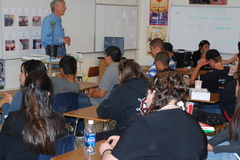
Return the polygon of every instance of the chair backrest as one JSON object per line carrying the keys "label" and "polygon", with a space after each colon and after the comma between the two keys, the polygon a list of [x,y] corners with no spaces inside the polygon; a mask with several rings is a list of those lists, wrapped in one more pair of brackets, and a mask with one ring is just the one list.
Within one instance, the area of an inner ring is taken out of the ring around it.
{"label": "chair backrest", "polygon": [[54,100],[54,106],[53,104],[54,111],[58,112],[58,113],[62,114],[67,111],[70,111],[78,109],[78,99],[79,93],[69,92],[65,92],[67,93],[60,93],[55,95]]}
{"label": "chair backrest", "polygon": [[53,157],[69,152],[73,150],[74,150],[74,137],[73,135],[69,135],[58,139],[57,142],[56,154],[54,156],[44,155],[42,154],[38,156],[38,160],[49,160]]}

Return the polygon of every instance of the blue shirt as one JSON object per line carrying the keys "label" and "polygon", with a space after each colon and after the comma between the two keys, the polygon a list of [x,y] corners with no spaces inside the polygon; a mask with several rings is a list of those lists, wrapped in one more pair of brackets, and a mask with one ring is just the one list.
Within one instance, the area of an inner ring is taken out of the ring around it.
{"label": "blue shirt", "polygon": [[61,45],[66,44],[63,41],[63,39],[65,36],[64,30],[61,23],[62,21],[62,19],[58,17],[53,13],[51,13],[51,14],[44,18],[42,25],[41,36],[41,42],[43,47],[46,48],[47,45],[52,45],[52,29],[51,22],[54,21],[56,22],[56,25],[54,29],[54,36],[53,45]]}
{"label": "blue shirt", "polygon": [[[147,73],[146,74],[149,78],[153,78],[158,72],[156,69],[155,62],[155,60],[150,67]],[[170,56],[169,66],[170,68],[175,69],[176,67],[176,66],[172,58]]]}

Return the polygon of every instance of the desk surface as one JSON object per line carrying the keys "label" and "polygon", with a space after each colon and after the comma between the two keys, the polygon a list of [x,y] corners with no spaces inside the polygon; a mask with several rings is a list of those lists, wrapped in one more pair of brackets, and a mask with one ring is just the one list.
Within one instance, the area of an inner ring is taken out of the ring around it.
{"label": "desk surface", "polygon": [[[180,72],[181,74],[186,75],[192,75],[192,74],[194,70],[192,69],[188,69],[187,72],[181,71]],[[198,75],[202,75],[207,73],[210,71],[200,70],[198,71]]]}
{"label": "desk surface", "polygon": [[[51,160],[88,160],[87,156],[84,153],[84,151],[83,146],[82,148],[76,149],[75,150],[61,155],[51,158]],[[90,158],[92,159],[90,160],[101,160],[102,158],[100,154],[99,149],[101,143],[105,142],[105,140],[104,140],[97,142],[96,147],[96,154]]]}
{"label": "desk surface", "polygon": [[80,86],[80,90],[84,90],[92,88],[100,86],[99,85],[99,83],[90,82],[76,81],[78,82]]}
{"label": "desk surface", "polygon": [[98,106],[99,105],[93,105],[95,106],[88,107],[81,109],[76,110],[68,112],[66,112],[65,111],[64,116],[74,117],[77,118],[81,118],[90,120],[94,120],[98,121],[107,122],[111,120],[109,119],[102,118],[98,116],[96,110]]}
{"label": "desk surface", "polygon": [[16,89],[12,90],[6,90],[0,91],[0,96],[6,95],[5,94],[5,92],[12,95],[13,97],[18,91],[19,93],[20,89]]}
{"label": "desk surface", "polygon": [[187,95],[187,100],[190,101],[200,102],[211,103],[216,103],[220,102],[219,98],[219,94],[217,93],[211,93],[210,96],[210,100],[209,101],[205,100],[202,100],[190,99],[189,95]]}

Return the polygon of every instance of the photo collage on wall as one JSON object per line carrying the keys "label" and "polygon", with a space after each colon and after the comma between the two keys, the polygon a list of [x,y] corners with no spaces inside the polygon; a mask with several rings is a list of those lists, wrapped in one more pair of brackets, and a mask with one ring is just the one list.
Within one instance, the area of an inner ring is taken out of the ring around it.
{"label": "photo collage on wall", "polygon": [[4,8],[3,11],[3,36],[3,52],[8,53],[14,53],[18,54],[20,53],[16,51],[20,51],[22,53],[27,50],[37,50],[42,49],[41,40],[41,36],[42,14],[42,9],[38,9],[18,8],[19,9],[11,8]]}

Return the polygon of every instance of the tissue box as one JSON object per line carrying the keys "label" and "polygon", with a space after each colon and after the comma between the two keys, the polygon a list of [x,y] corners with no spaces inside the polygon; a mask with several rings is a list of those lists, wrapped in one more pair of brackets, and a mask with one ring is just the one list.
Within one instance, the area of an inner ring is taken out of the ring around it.
{"label": "tissue box", "polygon": [[205,100],[209,101],[210,99],[210,92],[208,92],[208,90],[204,88],[200,89],[190,88],[190,90],[189,94],[191,99],[200,100]]}

